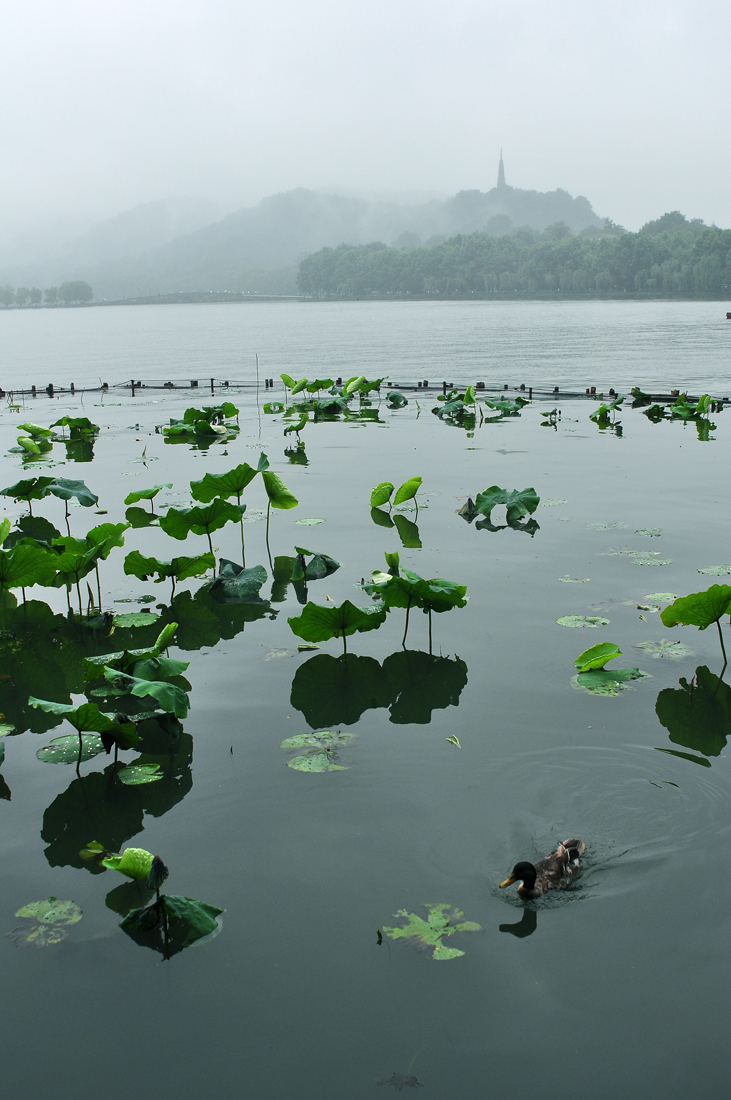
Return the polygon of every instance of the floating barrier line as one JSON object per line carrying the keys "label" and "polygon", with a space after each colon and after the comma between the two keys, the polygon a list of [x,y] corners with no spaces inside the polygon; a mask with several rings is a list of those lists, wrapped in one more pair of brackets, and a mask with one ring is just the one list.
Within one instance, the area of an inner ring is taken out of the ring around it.
{"label": "floating barrier line", "polygon": [[[10,404],[17,397],[57,397],[88,393],[102,394],[122,390],[130,391],[133,397],[141,390],[172,391],[204,389],[215,395],[216,391],[258,390],[267,393],[284,392],[285,388],[279,379],[268,378],[257,384],[256,380],[214,379],[132,379],[110,386],[106,382],[96,386],[56,386],[52,384],[42,387],[0,389],[0,398],[7,398]],[[595,401],[614,399],[619,395],[613,388],[606,393],[596,392],[596,387],[587,387],[585,391],[561,390],[557,387],[546,389],[529,386],[488,385],[480,382],[456,383],[444,381],[436,384],[426,381],[388,382],[380,387],[381,394],[394,390],[426,394],[445,394],[453,390],[464,390],[467,385],[474,385],[478,396],[518,395],[533,398],[559,401],[581,399]],[[650,400],[660,402],[673,402],[682,391],[675,391],[645,394]],[[715,397],[717,402],[730,403],[731,397]],[[687,395],[689,400],[697,401],[699,395]],[[342,379],[338,377],[336,385],[342,384]]]}

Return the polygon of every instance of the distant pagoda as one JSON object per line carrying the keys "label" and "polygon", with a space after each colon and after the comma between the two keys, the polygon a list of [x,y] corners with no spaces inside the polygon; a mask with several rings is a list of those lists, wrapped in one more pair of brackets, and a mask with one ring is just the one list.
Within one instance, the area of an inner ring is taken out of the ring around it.
{"label": "distant pagoda", "polygon": [[503,160],[502,147],[500,151],[500,156],[498,172],[497,187],[499,189],[503,189],[506,187],[504,167]]}

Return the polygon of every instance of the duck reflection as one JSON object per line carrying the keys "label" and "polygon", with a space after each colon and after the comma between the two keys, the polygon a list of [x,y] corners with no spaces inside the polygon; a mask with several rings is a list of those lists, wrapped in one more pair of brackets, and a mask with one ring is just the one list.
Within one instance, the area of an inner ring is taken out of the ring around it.
{"label": "duck reflection", "polygon": [[499,924],[499,932],[508,933],[518,938],[524,938],[529,936],[535,932],[537,927],[537,911],[532,908],[524,908],[522,917],[520,921],[512,924]]}

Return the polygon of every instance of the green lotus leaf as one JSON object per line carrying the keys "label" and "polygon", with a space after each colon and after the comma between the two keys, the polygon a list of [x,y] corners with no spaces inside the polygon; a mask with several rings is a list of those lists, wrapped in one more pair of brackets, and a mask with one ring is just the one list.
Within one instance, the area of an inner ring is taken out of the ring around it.
{"label": "green lotus leaf", "polygon": [[16,500],[30,501],[44,498],[49,495],[49,488],[56,480],[52,477],[44,476],[19,481],[10,487],[0,490],[0,495],[9,496]]}
{"label": "green lotus leaf", "polygon": [[138,880],[146,879],[150,872],[154,857],[152,853],[140,848],[128,847],[119,855],[110,856],[100,861],[102,865],[110,869],[116,870],[130,878]]}
{"label": "green lotus leaf", "polygon": [[125,556],[124,573],[135,576],[142,580],[146,580],[151,576],[158,574],[155,583],[171,578],[181,581],[203,575],[210,569],[215,569],[215,557],[209,552],[194,556],[178,556],[169,561],[162,561],[153,557],[145,557],[136,549]]}
{"label": "green lotus leaf", "polygon": [[90,491],[83,481],[59,478],[52,481],[48,488],[50,493],[59,498],[65,500],[76,498],[79,504],[83,507],[91,507],[98,503],[98,497]]}
{"label": "green lotus leaf", "polygon": [[31,422],[26,422],[17,425],[18,430],[24,431],[31,436],[35,438],[44,438],[52,435],[52,429],[40,426]]}
{"label": "green lotus leaf", "polygon": [[281,379],[284,383],[285,387],[291,389],[297,384],[293,378],[289,375],[285,373],[280,374]]}
{"label": "green lotus leaf", "polygon": [[153,500],[163,488],[172,488],[173,483],[164,483],[156,485],[149,489],[134,491],[130,492],[124,499],[124,504],[127,505],[135,504],[141,500]]}
{"label": "green lotus leaf", "polygon": [[388,404],[391,409],[396,409],[405,407],[408,403],[408,399],[400,392],[392,389],[387,392],[386,397]]}
{"label": "green lotus leaf", "polygon": [[54,427],[69,427],[72,439],[76,436],[86,436],[95,434],[99,432],[99,425],[92,423],[88,417],[76,417],[65,415],[51,425]]}
{"label": "green lotus leaf", "polygon": [[388,502],[394,490],[394,485],[389,482],[382,482],[371,491],[370,502],[371,507],[377,507]]}
{"label": "green lotus leaf", "polygon": [[673,627],[679,624],[696,626],[700,630],[704,630],[712,624],[718,622],[723,615],[731,612],[731,585],[713,585],[704,591],[687,595],[676,600],[661,612],[661,620],[666,627]]}
{"label": "green lotus leaf", "polygon": [[[49,547],[54,539],[61,537],[61,533],[56,527],[43,517],[26,514],[16,521],[16,529],[0,541],[7,549],[11,549],[14,545],[24,539],[31,539],[37,544],[42,544]],[[2,521],[7,522],[9,527],[9,521]]]}
{"label": "green lotus leaf", "polygon": [[80,704],[66,704],[45,700],[30,696],[28,702],[30,706],[65,719],[80,733],[88,732],[106,733],[115,730],[115,724],[109,715],[100,711],[97,704],[88,702]]}
{"label": "green lotus leaf", "polygon": [[461,920],[465,914],[447,903],[424,905],[427,912],[426,920],[417,914],[402,909],[393,914],[402,921],[399,927],[383,927],[383,932],[391,939],[403,939],[411,943],[418,949],[433,948],[432,958],[436,961],[442,961],[462,956],[466,952],[453,948],[447,948],[442,943],[443,937],[450,936],[456,932],[474,932],[483,931],[483,927],[474,922]]}
{"label": "green lotus leaf", "polygon": [[622,655],[622,651],[617,647],[615,643],[607,642],[603,642],[591,647],[583,652],[576,658],[574,663],[579,672],[585,672],[592,669],[603,669],[605,664],[610,660]]}
{"label": "green lotus leaf", "polygon": [[52,585],[56,572],[58,559],[47,547],[25,540],[18,543],[9,550],[0,550],[0,590],[7,590],[20,587],[25,588],[37,585]]}
{"label": "green lotus leaf", "polygon": [[219,565],[219,573],[210,588],[211,592],[221,590],[226,598],[235,598],[240,600],[259,601],[259,591],[267,579],[266,569],[262,566],[256,566],[245,569],[234,562],[221,558]]}
{"label": "green lotus leaf", "polygon": [[478,495],[475,500],[475,511],[481,513],[489,520],[492,511],[495,506],[502,504],[507,505],[506,516],[508,523],[514,522],[527,515],[535,512],[540,502],[540,498],[534,488],[530,487],[520,491],[514,490],[510,492],[494,484]]}
{"label": "green lotus leaf", "polygon": [[309,601],[300,616],[287,619],[289,624],[294,633],[305,641],[317,643],[336,637],[344,638],[358,632],[368,631],[380,627],[385,620],[386,610],[376,606],[370,607],[359,607],[346,600],[339,606],[322,606]]}
{"label": "green lotus leaf", "polygon": [[86,537],[87,544],[99,548],[101,559],[106,560],[113,548],[124,546],[124,532],[130,527],[130,523],[103,523],[87,532]]}
{"label": "green lotus leaf", "polygon": [[186,717],[189,709],[189,700],[185,691],[179,686],[163,681],[153,681],[123,673],[116,669],[104,666],[104,676],[113,686],[124,689],[127,693],[140,698],[149,696],[155,700],[163,711],[174,714],[177,718],[182,719]]}
{"label": "green lotus leaf", "polygon": [[271,506],[278,509],[290,509],[296,507],[299,503],[297,499],[285,485],[279,476],[268,469],[262,473],[265,488]]}
{"label": "green lotus leaf", "polygon": [[401,504],[408,500],[415,498],[423,479],[419,475],[409,479],[400,486],[396,492],[393,501],[394,506]]}
{"label": "green lotus leaf", "polygon": [[166,514],[160,518],[160,526],[168,535],[179,540],[185,540],[191,531],[198,535],[209,535],[229,522],[239,522],[243,513],[242,508],[216,496],[211,503],[204,507],[194,507],[182,509],[170,508]]}
{"label": "green lotus leaf", "polygon": [[343,396],[347,397],[356,392],[366,380],[364,376],[356,376],[349,380],[343,387]]}
{"label": "green lotus leaf", "polygon": [[38,443],[28,436],[17,436],[17,444],[27,453],[37,455],[41,453],[41,448]]}
{"label": "green lotus leaf", "polygon": [[253,468],[248,463],[244,463],[223,474],[216,474],[208,473],[201,479],[190,483],[192,498],[203,503],[208,503],[217,497],[228,498],[235,496],[239,498],[247,486],[251,483],[257,474],[269,468],[269,463],[266,455],[261,452],[257,467]]}
{"label": "green lotus leaf", "polygon": [[104,751],[104,744],[100,736],[96,733],[87,733],[80,735],[66,735],[55,738],[51,741],[50,745],[37,751],[36,755],[37,759],[43,762],[68,764],[86,761]]}

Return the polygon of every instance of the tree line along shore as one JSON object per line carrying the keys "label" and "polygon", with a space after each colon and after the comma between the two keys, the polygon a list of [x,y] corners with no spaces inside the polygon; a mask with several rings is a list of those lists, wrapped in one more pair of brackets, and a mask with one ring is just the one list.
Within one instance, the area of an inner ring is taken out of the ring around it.
{"label": "tree line along shore", "polygon": [[[309,297],[346,298],[413,296],[422,298],[589,297],[652,297],[714,299],[726,297],[731,290],[731,231],[684,220],[654,233],[644,226],[639,232],[594,238],[572,234],[566,225],[556,224],[540,234],[527,231],[497,237],[481,232],[460,234],[432,247],[394,247],[379,243],[325,248],[305,258],[299,266],[298,283],[301,293]],[[662,224],[667,215],[648,226]]]}

